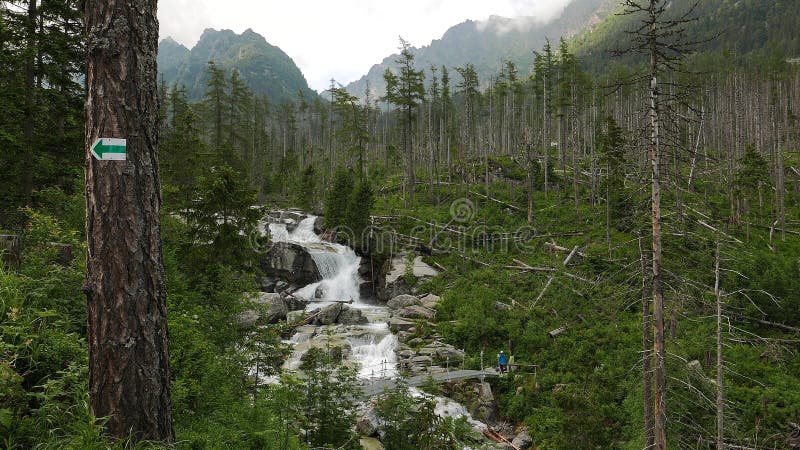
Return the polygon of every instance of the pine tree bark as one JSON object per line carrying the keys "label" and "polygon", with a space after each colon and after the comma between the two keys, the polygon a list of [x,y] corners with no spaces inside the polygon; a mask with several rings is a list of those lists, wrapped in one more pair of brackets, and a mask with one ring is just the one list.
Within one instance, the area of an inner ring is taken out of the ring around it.
{"label": "pine tree bark", "polygon": [[[90,410],[95,417],[107,417],[106,430],[116,438],[131,437],[136,440],[174,441],[170,398],[165,276],[162,257],[159,215],[161,204],[157,154],[158,136],[157,72],[156,59],[158,41],[157,0],[109,0],[85,2],[85,22],[87,41],[87,98],[85,106],[87,276],[84,288],[88,306],[89,374]],[[127,161],[97,161],[90,153],[90,147],[98,137],[127,138]]]}

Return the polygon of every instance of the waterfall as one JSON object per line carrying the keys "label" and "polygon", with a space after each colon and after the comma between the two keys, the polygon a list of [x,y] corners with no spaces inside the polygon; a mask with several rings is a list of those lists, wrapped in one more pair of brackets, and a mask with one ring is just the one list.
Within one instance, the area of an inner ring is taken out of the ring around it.
{"label": "waterfall", "polygon": [[[366,304],[361,300],[359,286],[362,281],[358,273],[361,259],[351,248],[343,245],[323,241],[314,231],[315,216],[310,216],[302,220],[291,232],[283,223],[273,223],[269,225],[269,231],[273,242],[292,242],[304,247],[313,259],[322,278],[320,282],[310,284],[297,290],[293,295],[312,301],[306,311],[311,311],[325,306],[334,301],[351,301],[350,307],[360,309],[370,323],[366,325],[334,328],[334,333],[341,333],[350,347],[349,361],[359,365],[358,378],[367,379],[372,377],[393,378],[397,376],[397,363],[395,351],[398,339],[390,332],[387,324],[388,308]],[[303,353],[313,344],[314,338],[304,333],[297,333],[290,342],[295,346],[295,353],[284,366],[287,370],[296,370]]]}
{"label": "waterfall", "polygon": [[[284,224],[277,223],[270,224],[269,229],[273,242],[291,242],[304,246],[314,261],[323,280],[302,288],[296,292],[297,296],[310,300],[317,300],[325,302],[344,301],[360,302],[360,297],[358,268],[361,260],[351,248],[339,244],[324,242],[314,231],[315,216],[309,216],[300,222],[294,230],[289,232]],[[316,297],[320,287],[322,296]]]}

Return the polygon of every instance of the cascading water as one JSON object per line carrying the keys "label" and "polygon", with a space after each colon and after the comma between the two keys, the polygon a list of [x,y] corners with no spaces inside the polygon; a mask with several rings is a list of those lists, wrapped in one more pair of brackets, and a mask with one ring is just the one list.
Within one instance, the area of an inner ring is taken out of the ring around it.
{"label": "cascading water", "polygon": [[[395,349],[397,345],[397,338],[390,333],[387,323],[388,315],[387,308],[367,304],[361,300],[359,285],[361,281],[358,272],[361,259],[351,248],[335,243],[324,242],[314,231],[315,216],[309,216],[301,221],[294,230],[288,231],[285,224],[275,223],[269,225],[269,231],[273,242],[291,242],[304,246],[313,259],[322,278],[319,282],[310,284],[296,291],[293,295],[311,301],[306,311],[314,311],[335,302],[348,302],[351,308],[359,309],[369,322],[366,326],[340,326],[336,333],[342,333],[350,347],[349,361],[358,364],[359,370],[358,377],[364,379],[375,377],[393,377],[397,376]],[[291,339],[295,347],[295,353],[287,363],[286,369],[296,369],[302,355],[309,347],[309,336],[298,336],[301,332]]]}
{"label": "cascading water", "polygon": [[[288,343],[292,344],[295,350],[283,366],[287,370],[298,370],[302,357],[315,343],[315,338],[332,339],[349,344],[350,349],[348,361],[358,365],[357,378],[364,380],[383,378],[396,378],[398,374],[395,350],[398,344],[397,337],[390,332],[388,324],[389,308],[367,304],[361,300],[359,286],[361,281],[358,271],[361,259],[350,247],[324,241],[313,231],[316,217],[310,216],[303,220],[290,232],[283,223],[269,224],[269,231],[274,242],[293,242],[306,248],[316,265],[323,280],[298,289],[293,295],[311,302],[305,311],[311,312],[336,302],[349,302],[349,307],[357,309],[368,319],[369,324],[351,326],[335,325],[327,326],[325,332],[320,332],[313,326],[300,327]],[[465,407],[447,398],[429,395],[415,388],[409,388],[411,396],[432,398],[435,402],[435,413],[441,417],[464,418],[479,432],[486,429],[486,425],[473,419]]]}

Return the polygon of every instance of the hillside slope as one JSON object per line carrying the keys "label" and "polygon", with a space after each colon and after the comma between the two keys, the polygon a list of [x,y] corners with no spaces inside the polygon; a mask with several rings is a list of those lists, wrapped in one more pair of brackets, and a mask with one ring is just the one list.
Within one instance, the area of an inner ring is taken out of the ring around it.
{"label": "hillside slope", "polygon": [[202,98],[207,77],[206,70],[208,61],[213,61],[229,73],[234,69],[238,71],[251,90],[258,95],[266,94],[272,102],[282,102],[296,100],[299,92],[307,99],[316,95],[293,60],[279,48],[268,43],[265,38],[250,29],[239,35],[230,30],[222,30],[206,29],[195,47],[190,50],[169,38],[162,40],[159,46],[158,64],[160,74],[168,85],[178,84],[185,86],[189,99],[198,100]]}
{"label": "hillside slope", "polygon": [[[700,42],[697,53],[724,56],[723,63],[737,62],[740,66],[774,57],[784,59],[800,56],[800,1],[728,0],[701,0],[691,17],[695,20],[687,24],[687,41]],[[641,18],[637,16],[622,16],[611,13],[605,21],[575,39],[573,45],[583,64],[595,73],[606,69],[610,50],[627,48],[630,37],[628,32],[637,26]],[[675,18],[690,10],[696,0],[671,0],[664,18]],[[627,64],[635,64],[640,60],[636,57],[628,57],[620,60]]]}
{"label": "hillside slope", "polygon": [[[556,43],[562,36],[568,38],[602,21],[613,9],[617,2],[613,0],[581,0],[572,2],[559,17],[548,23],[537,22],[533,17],[524,17],[512,19],[495,16],[484,22],[470,20],[450,28],[441,39],[435,40],[428,46],[411,49],[416,58],[416,66],[418,70],[428,70],[432,64],[438,67],[445,66],[449,69],[469,63],[474,65],[481,81],[488,81],[489,77],[496,75],[504,61],[510,60],[516,64],[521,74],[529,73],[534,51],[540,51],[548,38]],[[395,53],[371,68],[368,74],[345,87],[351,94],[363,97],[368,83],[373,92],[380,96],[385,92],[384,73],[387,68],[395,66],[394,60],[399,56]]]}

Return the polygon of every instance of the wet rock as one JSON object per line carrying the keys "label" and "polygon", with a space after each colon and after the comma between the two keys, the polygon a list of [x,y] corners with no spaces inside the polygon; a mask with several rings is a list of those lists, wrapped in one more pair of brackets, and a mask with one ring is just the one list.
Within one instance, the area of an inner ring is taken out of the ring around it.
{"label": "wet rock", "polygon": [[276,292],[275,288],[278,282],[278,280],[274,278],[266,277],[259,277],[255,279],[258,285],[261,292],[272,293]]}
{"label": "wet rock", "polygon": [[282,293],[286,291],[287,290],[292,289],[292,286],[288,283],[282,280],[278,280],[276,283],[274,292],[278,293]]}
{"label": "wet rock", "polygon": [[395,333],[405,331],[407,332],[410,329],[414,327],[414,323],[409,321],[398,318],[390,318],[388,322],[390,330]]}
{"label": "wet rock", "polygon": [[284,300],[288,310],[291,311],[300,311],[304,310],[308,306],[309,302],[300,298],[296,297],[292,295],[284,296]]}
{"label": "wet rock", "polygon": [[396,296],[387,302],[387,306],[391,309],[399,309],[419,304],[419,300],[417,297],[410,295],[405,294]]}
{"label": "wet rock", "polygon": [[372,299],[376,297],[376,294],[373,283],[369,281],[359,283],[359,291],[361,299]]}
{"label": "wet rock", "polygon": [[396,317],[399,317],[407,319],[421,319],[430,320],[435,316],[435,312],[420,305],[414,305],[402,309],[394,313]]}
{"label": "wet rock", "polygon": [[315,234],[320,235],[324,233],[326,229],[325,225],[325,221],[324,217],[317,217],[314,222],[313,226],[313,230]]}
{"label": "wet rock", "polygon": [[325,288],[321,283],[315,290],[314,298],[319,299],[320,299],[324,298],[326,289]]}
{"label": "wet rock", "polygon": [[533,444],[532,438],[527,430],[528,429],[524,429],[512,440],[512,445],[521,450],[526,450],[530,448]]}
{"label": "wet rock", "polygon": [[294,243],[280,242],[274,245],[264,256],[261,262],[261,266],[265,274],[270,277],[275,277],[300,285],[307,285],[321,280],[321,276],[313,258],[303,246]]}
{"label": "wet rock", "polygon": [[338,317],[342,310],[342,304],[338,303],[334,303],[330,305],[325,307],[313,313],[318,315],[317,316],[314,321],[315,324],[320,325],[330,325],[336,323]]}
{"label": "wet rock", "polygon": [[396,333],[395,333],[399,343],[406,343],[410,338],[411,340],[411,334],[405,331],[400,331]]}
{"label": "wet rock", "polygon": [[347,325],[363,325],[368,323],[368,319],[363,314],[361,310],[344,306],[341,311],[336,320],[338,324]]}

